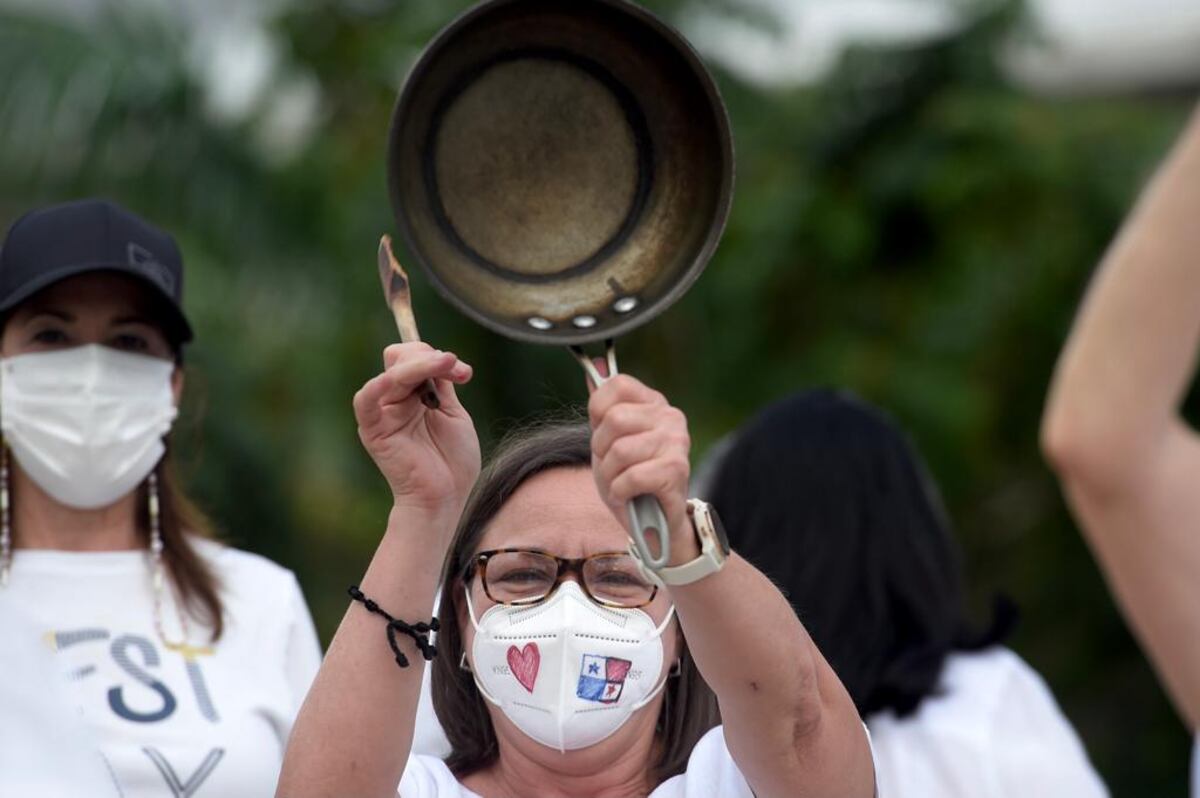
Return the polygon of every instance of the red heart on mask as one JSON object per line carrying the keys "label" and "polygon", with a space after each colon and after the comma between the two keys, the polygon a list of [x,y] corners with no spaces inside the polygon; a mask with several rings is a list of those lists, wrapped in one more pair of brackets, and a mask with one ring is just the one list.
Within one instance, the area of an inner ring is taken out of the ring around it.
{"label": "red heart on mask", "polygon": [[507,661],[512,672],[522,686],[532,694],[540,664],[540,653],[536,644],[530,641],[521,650],[514,646],[510,646],[507,652]]}

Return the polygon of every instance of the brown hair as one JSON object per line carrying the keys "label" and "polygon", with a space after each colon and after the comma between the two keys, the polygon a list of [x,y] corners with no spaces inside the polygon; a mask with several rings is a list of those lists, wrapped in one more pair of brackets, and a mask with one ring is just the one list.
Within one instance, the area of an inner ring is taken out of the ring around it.
{"label": "brown hair", "polygon": [[[219,579],[210,566],[196,550],[191,538],[216,539],[211,521],[188,496],[183,488],[169,448],[155,470],[158,478],[160,513],[160,529],[163,545],[163,560],[184,612],[211,629],[211,641],[216,642],[222,635],[224,621]],[[139,497],[137,522],[139,532],[149,543],[149,510],[146,495],[147,488],[144,482],[137,493]]]}
{"label": "brown hair", "polygon": [[[463,573],[489,522],[525,480],[554,468],[588,468],[591,464],[590,431],[585,421],[570,420],[540,422],[507,435],[478,479],[468,499],[446,559],[442,577],[443,592],[439,611],[438,656],[433,662],[432,694],[435,710],[452,748],[445,763],[456,776],[466,775],[492,763],[498,755],[497,741],[485,701],[476,687],[471,673],[459,667],[464,650],[456,609],[458,591],[464,590]],[[655,784],[684,771],[692,749],[705,732],[720,723],[715,695],[702,678],[684,643],[681,647],[679,676],[668,679],[658,725],[659,759],[652,765]]]}

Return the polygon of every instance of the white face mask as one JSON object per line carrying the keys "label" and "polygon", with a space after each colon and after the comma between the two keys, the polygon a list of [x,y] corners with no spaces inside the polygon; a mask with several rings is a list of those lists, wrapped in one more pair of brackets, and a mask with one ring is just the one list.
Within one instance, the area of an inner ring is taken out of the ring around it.
{"label": "white face mask", "polygon": [[150,472],[165,452],[163,440],[177,414],[170,382],[175,364],[162,358],[126,353],[95,344],[67,349],[18,355],[0,360],[0,428],[19,465],[46,493],[63,504],[84,510],[107,506],[135,488]]}
{"label": "white face mask", "polygon": [[533,606],[494,605],[477,622],[467,589],[468,612],[476,631],[472,647],[474,680],[485,698],[499,707],[522,732],[543,745],[563,751],[588,747],[610,736],[662,689],[663,644],[660,637],[674,614],[673,606],[659,625],[641,609],[608,609],[589,600],[575,581],[566,580],[549,600]]}

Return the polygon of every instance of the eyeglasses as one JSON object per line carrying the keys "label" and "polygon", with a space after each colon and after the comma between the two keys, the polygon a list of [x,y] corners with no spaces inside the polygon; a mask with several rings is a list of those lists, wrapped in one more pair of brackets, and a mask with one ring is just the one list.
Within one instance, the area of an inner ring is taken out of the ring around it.
{"label": "eyeglasses", "polygon": [[522,549],[499,549],[480,552],[466,567],[462,580],[468,584],[477,570],[485,593],[494,602],[507,605],[531,605],[548,598],[568,574],[575,573],[585,594],[598,604],[616,608],[636,608],[650,604],[657,592],[657,586],[645,578],[632,556],[624,552],[598,553],[585,558],[573,559],[563,558],[538,551]]}

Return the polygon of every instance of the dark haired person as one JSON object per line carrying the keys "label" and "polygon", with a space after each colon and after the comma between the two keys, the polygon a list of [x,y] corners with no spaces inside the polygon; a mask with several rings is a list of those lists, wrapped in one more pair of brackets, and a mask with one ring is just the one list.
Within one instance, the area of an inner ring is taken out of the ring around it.
{"label": "dark haired person", "polygon": [[[293,574],[257,556],[224,547],[210,538],[206,521],[189,502],[171,468],[167,440],[184,385],[182,351],[192,334],[181,307],[182,261],[173,238],[113,203],[86,199],[29,212],[14,222],[0,250],[0,429],[0,615],[34,631],[52,649],[116,794],[129,798],[170,795],[262,796],[272,794],[292,718],[319,663],[320,652],[308,612]],[[55,773],[45,773],[45,788],[20,794],[50,795]],[[52,750],[62,741],[48,738],[40,742]],[[6,769],[0,769],[0,794],[5,792]]]}
{"label": "dark haired person", "polygon": [[[1108,252],[1092,282],[1058,364],[1043,421],[1043,448],[1059,475],[1070,506],[1102,568],[1117,601],[1190,731],[1200,727],[1200,438],[1180,410],[1193,379],[1200,346],[1200,113],[1198,109]],[[1193,793],[1200,796],[1200,772],[1194,759]]]}
{"label": "dark haired person", "polygon": [[985,633],[974,632],[965,618],[962,562],[936,488],[920,458],[897,426],[881,412],[847,393],[821,390],[794,395],[768,407],[735,434],[712,471],[711,483],[697,490],[719,509],[732,547],[779,585],[846,688],[872,733],[880,795],[896,798],[1043,798],[1104,796],[1108,793],[1042,679],[1014,653],[998,644],[1010,625],[1002,613]]}
{"label": "dark haired person", "polygon": [[[477,481],[480,454],[475,429],[453,388],[471,379],[471,368],[453,355],[416,343],[388,347],[383,372],[361,388],[354,402],[361,440],[390,484],[395,504],[385,532],[295,724],[285,760],[278,796],[395,796],[406,798],[467,798],[649,796],[656,798],[870,798],[874,781],[868,738],[847,694],[778,590],[746,561],[726,550],[706,505],[686,502],[689,444],[685,417],[658,394],[628,376],[613,377],[592,393],[590,423],[526,431],[504,447]],[[647,493],[661,501],[671,531],[668,568],[645,571],[629,553],[625,503]],[[424,663],[432,657],[434,702],[453,749],[446,760],[409,754]],[[442,408],[426,409],[415,392],[426,378],[435,378]],[[438,582],[444,585],[437,624],[429,619]],[[435,651],[427,640],[433,626],[439,627]]]}

